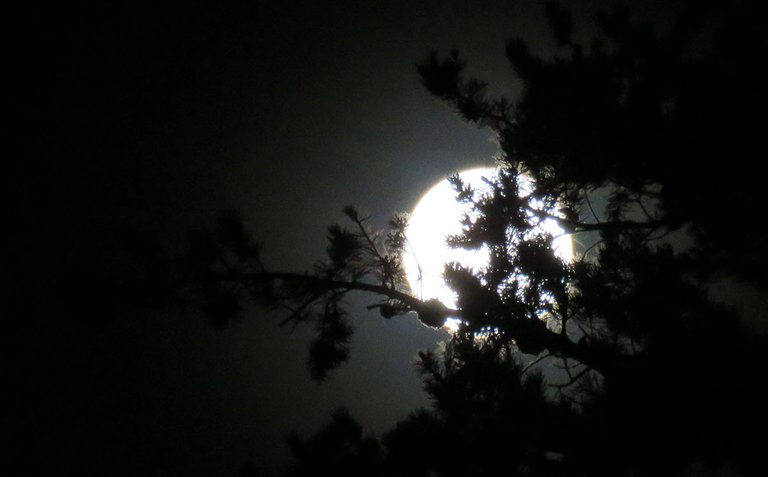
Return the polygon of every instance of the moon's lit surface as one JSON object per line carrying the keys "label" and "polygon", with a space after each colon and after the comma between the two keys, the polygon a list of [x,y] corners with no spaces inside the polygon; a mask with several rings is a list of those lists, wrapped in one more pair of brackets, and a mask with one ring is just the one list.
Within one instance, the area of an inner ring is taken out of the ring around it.
{"label": "moon's lit surface", "polygon": [[[475,270],[485,267],[488,261],[488,250],[484,247],[479,250],[467,250],[459,248],[450,248],[445,241],[447,236],[461,233],[461,221],[465,213],[472,217],[471,204],[457,203],[455,191],[447,179],[436,184],[424,194],[415,207],[411,215],[406,233],[408,240],[404,258],[407,279],[413,293],[424,301],[435,297],[450,308],[456,308],[456,294],[444,283],[443,274],[446,263],[456,262]],[[474,189],[476,199],[489,192],[490,188],[482,178],[493,179],[496,168],[477,168],[459,172],[464,183]],[[555,237],[553,245],[556,254],[562,259],[570,260],[572,253],[571,239],[552,219],[542,222],[541,229]],[[446,324],[447,330],[456,329],[457,323],[450,319]]]}

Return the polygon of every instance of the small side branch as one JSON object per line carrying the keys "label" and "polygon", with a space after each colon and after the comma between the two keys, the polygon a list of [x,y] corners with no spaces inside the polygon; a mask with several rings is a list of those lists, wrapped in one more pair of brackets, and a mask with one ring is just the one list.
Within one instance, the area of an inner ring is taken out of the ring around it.
{"label": "small side branch", "polygon": [[649,229],[654,230],[660,228],[674,228],[675,224],[669,221],[661,220],[638,221],[620,220],[607,222],[587,223],[580,222],[567,219],[530,206],[525,206],[525,209],[532,213],[541,220],[548,219],[555,221],[558,225],[569,233],[596,231],[619,230],[636,230]]}
{"label": "small side branch", "polygon": [[522,369],[520,374],[523,375],[531,368],[540,362],[547,358],[553,356],[548,352],[545,353],[529,363]]}
{"label": "small side branch", "polygon": [[593,369],[589,366],[584,365],[584,369],[575,374],[571,373],[571,367],[568,363],[567,358],[563,358],[564,365],[563,368],[570,379],[565,383],[555,384],[551,384],[550,386],[557,389],[563,389],[571,386],[577,382],[582,377],[587,373]]}
{"label": "small side branch", "polygon": [[584,194],[585,200],[592,215],[596,222],[597,223],[601,223],[601,222],[598,216],[593,208],[591,201],[590,202],[589,196],[586,190],[583,190]]}

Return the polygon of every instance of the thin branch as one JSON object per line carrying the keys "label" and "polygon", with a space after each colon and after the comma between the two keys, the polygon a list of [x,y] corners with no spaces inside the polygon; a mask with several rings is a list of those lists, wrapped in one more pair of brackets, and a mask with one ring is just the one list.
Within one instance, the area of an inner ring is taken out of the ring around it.
{"label": "thin branch", "polygon": [[526,365],[521,371],[521,376],[525,374],[530,368],[545,359],[552,356],[551,353],[547,352],[545,354],[537,358],[531,362]]}
{"label": "thin branch", "polygon": [[[309,286],[324,289],[334,289],[367,291],[386,296],[392,299],[401,301],[407,305],[413,307],[420,305],[422,301],[408,294],[387,286],[355,281],[347,281],[328,279],[313,276],[290,273],[266,273],[255,275],[251,277],[245,277],[256,281],[261,280],[271,281],[278,280],[303,283]],[[458,313],[455,309],[450,311]]]}
{"label": "thin branch", "polygon": [[550,386],[558,389],[562,389],[570,386],[574,384],[583,376],[588,372],[593,369],[587,365],[584,369],[574,376],[572,376],[567,383],[557,384],[550,384]]}
{"label": "thin branch", "polygon": [[648,211],[642,201],[642,196],[638,195],[635,201],[637,202],[637,203],[640,207],[642,211],[649,220],[654,220],[654,218]]}
{"label": "thin branch", "polygon": [[356,217],[352,219],[358,227],[360,231],[362,236],[367,242],[371,251],[379,261],[380,263],[384,263],[384,259],[380,253],[375,243],[371,238],[369,233],[365,228],[362,221],[366,219],[360,219]]}
{"label": "thin branch", "polygon": [[590,246],[583,252],[581,256],[580,261],[584,261],[587,255],[591,250],[604,243],[605,243],[605,239],[601,239]]}
{"label": "thin branch", "polygon": [[[573,379],[573,375],[571,372],[571,367],[568,362],[568,357],[564,356],[560,357],[563,363],[563,366],[559,368],[564,370],[570,379]],[[580,363],[575,366],[577,366],[582,363]]]}
{"label": "thin branch", "polygon": [[600,231],[620,229],[630,230],[639,229],[656,229],[662,227],[671,227],[675,225],[668,221],[664,221],[660,220],[644,222],[630,221],[615,221],[595,223],[584,223],[563,218],[533,207],[529,205],[523,207],[532,213],[541,220],[547,219],[551,219],[557,223],[563,229],[572,233],[594,231]]}
{"label": "thin branch", "polygon": [[409,239],[406,235],[405,238],[405,242],[409,247],[411,251],[411,255],[412,255],[416,263],[417,271],[417,280],[419,283],[420,290],[419,291],[419,298],[423,300],[423,270],[421,266],[417,256]]}
{"label": "thin branch", "polygon": [[588,194],[586,190],[582,189],[583,190],[585,199],[589,209],[597,223],[601,223],[601,222],[594,210]]}
{"label": "thin branch", "polygon": [[319,292],[314,294],[313,294],[306,300],[302,304],[295,308],[288,307],[291,311],[290,315],[280,322],[280,326],[283,326],[297,318],[304,310],[321,297],[325,293]]}

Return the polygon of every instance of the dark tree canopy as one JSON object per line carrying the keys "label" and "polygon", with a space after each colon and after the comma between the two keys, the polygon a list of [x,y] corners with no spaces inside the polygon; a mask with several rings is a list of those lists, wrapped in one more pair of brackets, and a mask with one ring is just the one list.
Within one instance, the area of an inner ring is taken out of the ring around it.
{"label": "dark tree canopy", "polygon": [[[212,323],[222,326],[244,311],[243,300],[286,309],[285,324],[311,323],[318,332],[309,352],[310,373],[318,379],[348,359],[353,326],[343,304],[348,292],[364,292],[380,297],[370,304],[385,318],[413,312],[428,326],[439,327],[449,315],[461,319],[461,327],[441,350],[422,351],[420,369],[434,408],[417,411],[378,441],[365,436],[349,414],[338,412],[328,430],[309,440],[290,438],[299,463],[293,475],[310,475],[322,469],[342,475],[698,475],[757,475],[764,467],[760,434],[766,429],[765,394],[760,383],[765,367],[765,339],[748,334],[731,308],[713,301],[708,290],[725,276],[765,291],[768,241],[760,204],[763,178],[759,166],[768,157],[761,119],[768,104],[765,31],[758,2],[692,2],[670,31],[658,36],[648,25],[633,24],[625,8],[598,16],[603,38],[586,46],[573,41],[570,14],[554,2],[545,11],[562,54],[554,58],[538,58],[521,39],[510,40],[505,53],[525,88],[516,101],[488,96],[485,83],[464,76],[465,65],[458,53],[432,54],[417,68],[425,87],[468,121],[495,132],[499,140],[498,175],[489,179],[493,190],[474,202],[467,186],[454,176],[456,192],[480,214],[449,242],[461,248],[489,247],[491,260],[482,271],[447,263],[444,276],[459,295],[457,310],[414,297],[404,280],[401,260],[407,216],[395,216],[385,231],[371,231],[369,219],[350,207],[344,211],[350,225],[329,227],[327,257],[306,273],[273,272],[260,261],[258,246],[234,217],[224,216],[215,230],[190,235],[191,252],[170,275],[174,284],[195,288]],[[543,219],[554,219],[581,244],[573,260],[565,263],[554,254],[551,236],[529,233]],[[531,192],[520,192],[522,176],[533,179]]]}

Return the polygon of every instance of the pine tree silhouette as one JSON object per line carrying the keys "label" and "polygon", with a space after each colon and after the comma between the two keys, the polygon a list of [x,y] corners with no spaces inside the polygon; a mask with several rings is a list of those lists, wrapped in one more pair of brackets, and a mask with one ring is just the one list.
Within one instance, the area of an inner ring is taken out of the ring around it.
{"label": "pine tree silhouette", "polygon": [[[458,195],[479,213],[451,243],[463,248],[489,247],[491,261],[479,271],[447,263],[446,280],[458,294],[457,309],[416,298],[404,281],[402,260],[407,216],[395,216],[385,231],[372,231],[368,218],[351,207],[343,210],[350,225],[329,227],[327,257],[305,274],[269,271],[259,259],[261,248],[233,216],[225,214],[214,231],[192,234],[190,251],[173,274],[173,286],[195,289],[211,322],[221,327],[242,313],[244,300],[288,310],[284,324],[312,323],[318,331],[309,353],[310,374],[319,379],[348,359],[353,326],[342,304],[351,290],[379,296],[370,306],[386,318],[413,312],[428,326],[439,326],[450,316],[462,322],[444,349],[422,352],[419,368],[434,406],[402,421],[378,443],[365,437],[350,415],[338,412],[329,428],[307,442],[293,436],[290,444],[300,462],[292,475],[326,472],[373,475],[687,475],[702,466],[712,474],[734,468],[732,475],[762,475],[761,433],[766,428],[765,393],[755,382],[765,369],[765,339],[747,334],[732,311],[710,299],[707,289],[725,275],[767,289],[768,241],[759,203],[762,179],[756,167],[768,157],[759,119],[768,105],[767,74],[761,64],[768,52],[757,3],[693,2],[665,37],[656,36],[648,25],[634,25],[625,8],[598,16],[604,39],[587,46],[574,42],[570,14],[551,1],[545,11],[563,56],[538,58],[521,39],[510,40],[505,53],[525,87],[518,101],[489,97],[484,82],[464,77],[465,64],[457,52],[431,55],[417,68],[424,86],[468,121],[494,132],[500,141],[499,173],[490,179],[493,191],[475,200],[458,177],[452,178]],[[569,262],[556,257],[550,235],[533,232],[542,220],[551,220],[585,244]],[[711,39],[704,53],[695,42],[702,31]],[[523,192],[522,181],[531,181],[530,191]]]}

